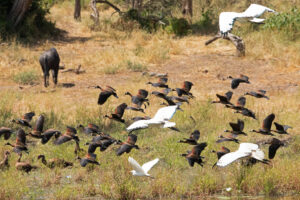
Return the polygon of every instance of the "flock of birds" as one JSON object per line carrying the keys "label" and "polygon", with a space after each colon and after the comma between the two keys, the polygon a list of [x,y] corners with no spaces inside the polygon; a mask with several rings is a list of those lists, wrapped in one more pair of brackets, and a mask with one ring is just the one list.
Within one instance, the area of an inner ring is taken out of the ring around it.
{"label": "flock of birds", "polygon": [[[76,128],[68,126],[64,135],[59,130],[51,129],[44,130],[44,124],[45,118],[42,114],[38,117],[33,128],[31,122],[36,113],[30,112],[23,115],[21,119],[13,119],[12,122],[28,129],[27,133],[21,128],[15,131],[7,127],[0,127],[0,138],[3,134],[5,140],[9,140],[12,134],[16,133],[16,140],[14,144],[8,142],[5,144],[13,147],[12,151],[6,150],[4,153],[4,158],[0,163],[0,169],[7,169],[9,165],[8,159],[11,152],[17,153],[19,157],[15,165],[16,169],[28,172],[39,167],[20,160],[23,152],[29,153],[29,149],[27,143],[27,137],[40,140],[41,145],[46,145],[53,137],[53,145],[59,145],[73,141],[75,142],[75,148],[74,152],[82,167],[84,167],[88,164],[100,165],[96,158],[95,150],[99,147],[101,152],[105,151],[111,144],[121,145],[116,151],[116,155],[120,156],[125,153],[130,153],[132,149],[141,149],[136,143],[138,138],[133,132],[153,126],[158,126],[180,132],[175,123],[170,121],[177,110],[184,111],[179,107],[184,103],[189,103],[194,97],[191,91],[193,83],[189,81],[184,81],[182,87],[173,89],[169,88],[167,74],[161,74],[151,73],[148,75],[159,77],[158,82],[155,83],[151,82],[146,83],[162,90],[160,91],[152,91],[151,94],[164,101],[161,105],[165,106],[160,108],[152,118],[148,116],[132,118],[133,123],[126,128],[128,132],[128,139],[124,142],[102,132],[97,125],[90,123],[86,126],[80,125]],[[218,160],[213,166],[224,167],[237,160],[244,158],[242,163],[248,166],[258,162],[269,164],[270,160],[265,159],[264,153],[260,148],[258,144],[250,143],[241,143],[237,151],[232,152],[227,148],[223,146],[220,151],[210,150],[217,154]],[[111,120],[114,120],[121,123],[125,123],[123,117],[125,110],[130,110],[143,113],[150,106],[150,102],[148,98],[148,91],[144,89],[139,89],[137,95],[133,96],[129,91],[124,94],[130,96],[131,100],[130,106],[125,103],[120,104],[113,113],[103,116]],[[218,101],[211,102],[225,105],[225,108],[233,109],[238,113],[251,118],[256,119],[254,112],[245,107],[246,103],[246,95],[258,98],[263,98],[270,99],[266,95],[266,91],[261,90],[248,92],[239,98],[236,104],[230,102],[233,92],[229,91],[224,95],[216,94]],[[188,138],[184,138],[177,142],[193,145],[192,150],[180,155],[186,158],[191,168],[196,163],[203,167],[203,158],[200,153],[207,147],[207,142],[198,143],[200,136],[200,130],[195,130]],[[276,131],[271,129],[275,116],[273,113],[264,118],[261,129],[251,131],[253,132],[270,136],[275,136],[273,133],[284,134],[288,134],[287,131],[290,126],[280,124],[275,122]],[[232,142],[239,143],[238,135],[248,136],[244,131],[244,120],[238,119],[236,123],[230,122],[231,130],[224,130],[230,134],[226,136],[221,135],[216,141],[216,143],[227,142]],[[160,160],[157,158],[140,166],[131,156],[127,159],[133,168],[132,174],[136,176],[146,176],[151,177],[148,171]],[[50,168],[59,167],[68,167],[73,166],[73,162],[68,162],[61,158],[54,158],[47,160],[43,154],[37,157],[45,165]],[[290,141],[286,140],[280,140],[273,137],[260,143],[261,144],[270,144],[268,158],[273,159],[279,147],[284,146]],[[119,98],[115,89],[109,86],[103,88],[99,86],[92,86],[101,90],[98,99],[98,105],[103,105],[112,96]],[[82,158],[78,156],[80,151],[85,151],[80,146],[80,139],[77,134],[77,129],[90,136],[95,136],[87,143],[88,147],[87,154]],[[242,83],[250,84],[248,76],[242,75],[238,78],[228,77],[231,81],[231,89],[236,89]],[[177,95],[168,95],[172,92],[176,92]]]}

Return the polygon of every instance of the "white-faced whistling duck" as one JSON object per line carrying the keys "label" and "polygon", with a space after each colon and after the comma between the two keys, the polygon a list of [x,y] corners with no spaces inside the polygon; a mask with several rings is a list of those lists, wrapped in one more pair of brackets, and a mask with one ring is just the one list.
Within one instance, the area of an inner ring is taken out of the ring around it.
{"label": "white-faced whistling duck", "polygon": [[153,177],[150,176],[152,175],[148,174],[148,171],[160,160],[157,158],[155,159],[146,163],[144,163],[141,167],[140,164],[138,162],[131,157],[129,157],[128,160],[131,165],[134,169],[135,170],[131,170],[132,175],[135,176],[146,176],[151,178],[155,178]]}
{"label": "white-faced whistling duck", "polygon": [[29,124],[35,114],[34,112],[30,112],[25,114],[22,116],[22,119],[14,119],[11,121],[20,125],[30,127],[30,128],[33,127]]}
{"label": "white-faced whistling duck", "polygon": [[133,134],[129,134],[126,142],[122,142],[120,147],[118,148],[116,152],[117,156],[121,156],[122,154],[126,152],[126,153],[130,153],[131,149],[134,148],[139,149],[138,145],[135,145],[135,144],[137,140],[137,136]]}
{"label": "white-faced whistling duck", "polygon": [[148,82],[145,84],[150,84],[154,87],[169,88],[168,85],[165,84],[168,82],[168,78],[164,77],[161,78],[160,77],[157,83]]}
{"label": "white-faced whistling duck", "polygon": [[61,132],[57,130],[53,129],[48,129],[44,131],[42,135],[41,142],[42,144],[46,144],[51,138],[53,136],[55,136],[56,140],[60,135],[61,137]]}
{"label": "white-faced whistling duck", "polygon": [[216,143],[219,143],[227,141],[232,141],[236,143],[239,143],[239,140],[235,138],[236,136],[237,135],[230,134],[227,136],[220,135],[218,141],[217,139]]}
{"label": "white-faced whistling duck", "polygon": [[203,163],[202,158],[205,158],[200,155],[203,150],[204,150],[207,145],[207,143],[201,143],[193,147],[192,151],[188,151],[188,153],[186,154],[181,154],[181,156],[183,156],[187,159],[190,166],[193,167],[194,165],[194,163],[196,163],[203,167]]}
{"label": "white-faced whistling duck", "polygon": [[0,163],[0,170],[4,170],[9,168],[9,165],[8,158],[10,154],[10,152],[9,151],[5,151],[4,154],[4,158]]}
{"label": "white-faced whistling duck", "polygon": [[68,126],[67,127],[66,132],[62,135],[57,138],[54,142],[55,145],[59,145],[69,141],[73,139],[73,140],[78,141],[79,141],[79,138],[75,135],[77,134],[77,130],[75,128]]}
{"label": "white-faced whistling duck", "polygon": [[101,133],[99,126],[95,125],[96,124],[89,123],[87,127],[84,127],[84,126],[80,124],[78,127],[78,128],[82,128],[84,133],[88,135],[95,135]]}
{"label": "white-faced whistling duck", "polygon": [[14,147],[13,150],[15,153],[19,154],[23,151],[26,151],[24,152],[28,153],[28,151],[26,143],[26,134],[23,129],[19,129],[16,134],[16,143],[14,144],[6,143],[6,145],[10,145],[10,146]]}
{"label": "white-faced whistling duck", "polygon": [[253,91],[247,92],[243,95],[247,95],[252,96],[258,98],[265,98],[269,100],[269,96],[268,98],[265,94],[266,94],[266,91],[264,90],[259,90],[255,92]]}
{"label": "white-faced whistling duck", "polygon": [[131,97],[131,101],[135,106],[137,108],[141,108],[143,104],[146,109],[147,105],[149,105],[149,99],[147,99],[148,95],[148,91],[147,91],[143,89],[139,89],[138,94],[135,96],[133,96],[130,92],[126,92],[125,95],[129,95]]}
{"label": "white-faced whistling duck", "polygon": [[273,159],[274,158],[277,151],[279,147],[284,146],[285,146],[284,142],[279,140],[280,139],[274,138],[273,137],[270,143],[269,149],[269,153],[268,155],[269,159]]}
{"label": "white-faced whistling duck", "polygon": [[197,142],[199,139],[200,138],[200,134],[199,130],[195,130],[195,131],[191,133],[189,138],[185,138],[184,140],[180,140],[179,143],[185,143],[193,145],[197,145],[198,144]]}
{"label": "white-faced whistling duck", "polygon": [[293,128],[290,126],[286,125],[282,125],[276,122],[274,122],[276,129],[277,130],[271,130],[279,134],[288,134],[287,131],[289,128]]}
{"label": "white-faced whistling duck", "polygon": [[23,162],[21,161],[22,153],[21,154],[20,152],[19,157],[15,165],[16,169],[20,171],[26,171],[24,172],[28,173],[32,170],[39,168],[36,166],[31,165],[29,162]]}
{"label": "white-faced whistling duck", "polygon": [[237,151],[228,153],[224,155],[218,160],[216,165],[220,167],[224,167],[232,163],[233,162],[238,160],[242,158],[253,158],[257,160],[266,164],[267,164],[268,160],[264,159],[264,153],[259,147],[257,144],[249,143],[241,143],[238,150]]}
{"label": "white-faced whistling duck", "polygon": [[3,134],[5,140],[8,140],[11,136],[11,135],[13,132],[14,131],[10,128],[5,127],[1,127],[0,130],[0,138]]}
{"label": "white-faced whistling duck", "polygon": [[123,104],[120,104],[110,116],[106,115],[104,117],[114,120],[118,121],[119,122],[125,123],[125,121],[126,120],[122,119],[124,112],[127,107],[127,104],[125,103],[121,103]]}
{"label": "white-faced whistling duck", "polygon": [[246,102],[246,98],[242,96],[238,98],[236,105],[224,105],[228,108],[230,108],[236,110],[243,110],[245,107]]}
{"label": "white-faced whistling duck", "polygon": [[193,83],[189,81],[184,81],[182,86],[181,88],[177,88],[174,90],[173,88],[173,91],[176,91],[178,96],[180,97],[184,95],[186,95],[190,97],[191,98],[193,98],[194,97],[192,93],[190,93],[190,91],[193,85]]}
{"label": "white-faced whistling duck", "polygon": [[43,127],[44,123],[44,116],[42,115],[40,115],[37,120],[36,122],[36,126],[35,124],[33,131],[29,133],[29,135],[35,138],[42,138]]}
{"label": "white-faced whistling duck", "polygon": [[212,103],[217,103],[226,104],[224,105],[228,104],[233,105],[230,101],[232,97],[233,93],[234,92],[228,91],[229,92],[225,93],[225,96],[217,94],[215,95],[218,97],[219,101],[212,101]]}
{"label": "white-faced whistling duck", "polygon": [[179,108],[179,105],[175,105],[177,106],[169,106],[161,108],[157,111],[154,117],[148,120],[139,120],[134,122],[129,126],[125,129],[130,133],[136,130],[148,128],[150,124],[151,125],[162,125],[162,128],[174,128],[176,124],[175,122],[171,122],[169,121],[174,115]]}
{"label": "white-faced whistling duck", "polygon": [[254,112],[246,108],[242,108],[241,110],[237,110],[233,113],[238,113],[244,115],[242,116],[250,117],[257,120],[257,119]]}
{"label": "white-faced whistling duck", "polygon": [[[228,153],[230,153],[230,150],[227,148],[223,146],[222,146],[220,151],[217,151],[213,150],[210,152],[215,153],[216,153],[218,160],[223,156]],[[211,167],[214,168],[216,166],[217,162]]]}
{"label": "white-faced whistling duck", "polygon": [[168,96],[167,96],[163,93],[157,91],[153,91],[151,94],[156,96],[157,97],[164,99],[167,103],[167,105],[171,106],[174,105],[178,105]]}
{"label": "white-faced whistling duck", "polygon": [[229,79],[232,79],[231,83],[231,87],[232,89],[236,89],[239,85],[241,83],[245,83],[250,84],[249,79],[250,78],[246,76],[241,74],[239,78],[233,78],[232,76],[228,76]]}
{"label": "white-faced whistling duck", "polygon": [[41,159],[42,163],[46,166],[51,169],[55,167],[64,168],[73,166],[73,163],[71,162],[65,161],[64,159],[54,158],[50,159],[47,161],[44,155],[39,155],[38,158],[38,160]]}
{"label": "white-faced whistling duck", "polygon": [[92,144],[89,144],[88,152],[84,158],[82,158],[78,157],[76,158],[80,160],[80,164],[83,168],[84,167],[89,163],[97,165],[100,165],[100,163],[96,161],[96,159],[97,155],[95,154],[94,153],[97,147],[98,146],[94,143],[90,143]]}
{"label": "white-faced whistling duck", "polygon": [[272,132],[271,134],[271,129],[272,123],[275,118],[275,116],[273,113],[269,115],[263,120],[262,127],[262,128],[258,130],[251,130],[251,132],[254,132],[259,133],[265,135],[271,135],[273,136]]}
{"label": "white-faced whistling duck", "polygon": [[247,136],[247,134],[243,132],[244,128],[244,121],[239,119],[238,118],[237,123],[230,122],[229,125],[231,126],[232,130],[226,130],[223,132],[229,132],[233,134],[234,135],[238,135],[242,134],[246,136]]}
{"label": "white-faced whistling duck", "polygon": [[121,143],[121,141],[118,141],[112,137],[108,135],[103,133],[103,134],[93,137],[92,141],[88,143],[86,143],[86,145],[90,145],[91,143],[95,143],[93,144],[97,146],[95,147],[100,147],[100,151],[105,151],[108,147],[114,143],[119,143],[117,142]]}
{"label": "white-faced whistling duck", "polygon": [[112,95],[117,98],[118,98],[117,93],[116,95],[116,90],[110,86],[106,86],[106,88],[104,89],[99,86],[94,87],[97,88],[99,88],[101,91],[98,98],[98,103],[99,105],[103,105],[111,95]]}

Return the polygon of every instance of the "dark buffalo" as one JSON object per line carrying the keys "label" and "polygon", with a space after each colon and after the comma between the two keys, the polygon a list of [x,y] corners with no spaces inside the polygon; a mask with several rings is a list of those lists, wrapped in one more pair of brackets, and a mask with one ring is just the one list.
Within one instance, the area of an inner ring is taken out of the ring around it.
{"label": "dark buffalo", "polygon": [[49,86],[49,71],[52,70],[52,75],[54,84],[56,85],[57,83],[57,79],[59,68],[60,59],[57,51],[55,48],[51,48],[50,50],[44,52],[40,57],[39,61],[43,71],[44,77],[44,85],[45,87]]}

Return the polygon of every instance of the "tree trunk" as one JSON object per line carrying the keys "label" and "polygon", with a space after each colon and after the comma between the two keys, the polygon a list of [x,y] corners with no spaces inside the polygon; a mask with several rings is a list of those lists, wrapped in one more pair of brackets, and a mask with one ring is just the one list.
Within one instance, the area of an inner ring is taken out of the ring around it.
{"label": "tree trunk", "polygon": [[90,5],[93,11],[93,13],[91,13],[91,17],[94,19],[95,25],[99,24],[99,13],[96,6],[96,0],[91,0]]}
{"label": "tree trunk", "polygon": [[183,0],[182,7],[182,14],[186,15],[188,14],[191,18],[193,15],[193,0]]}
{"label": "tree trunk", "polygon": [[205,41],[205,45],[208,45],[213,42],[220,38],[227,39],[225,40],[230,40],[235,45],[237,50],[236,53],[236,54],[238,57],[245,56],[245,45],[243,40],[239,37],[231,33],[228,33],[224,38],[219,32],[215,37],[211,39],[206,42]]}
{"label": "tree trunk", "polygon": [[8,20],[10,20],[12,24],[13,28],[16,28],[17,26],[23,19],[27,10],[30,8],[32,1],[33,0],[15,0],[11,10],[10,11],[8,16]]}
{"label": "tree trunk", "polygon": [[76,20],[80,20],[81,18],[81,4],[80,0],[75,0],[74,16],[75,21]]}

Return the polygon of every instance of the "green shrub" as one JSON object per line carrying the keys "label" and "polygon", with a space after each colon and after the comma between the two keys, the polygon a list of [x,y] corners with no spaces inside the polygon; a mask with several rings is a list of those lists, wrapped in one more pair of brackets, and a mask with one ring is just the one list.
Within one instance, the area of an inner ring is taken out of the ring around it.
{"label": "green shrub", "polygon": [[167,32],[172,33],[173,33],[177,36],[183,36],[187,35],[190,29],[190,26],[188,22],[185,18],[172,18],[169,20],[169,24],[166,28]]}
{"label": "green shrub", "polygon": [[139,63],[134,63],[130,61],[127,61],[127,69],[134,72],[142,72],[147,70],[147,66],[144,65]]}
{"label": "green shrub", "polygon": [[209,10],[206,11],[201,14],[201,15],[200,19],[193,24],[191,26],[193,33],[208,33],[213,31],[217,29],[215,24],[213,24],[212,16],[212,12]]}
{"label": "green shrub", "polygon": [[32,85],[36,83],[37,83],[37,82],[39,78],[36,71],[32,70],[30,71],[20,72],[14,75],[13,79],[16,83],[24,85]]}
{"label": "green shrub", "polygon": [[265,29],[274,31],[276,30],[283,33],[288,39],[293,40],[299,39],[300,33],[300,10],[296,8],[292,8],[289,12],[285,12],[274,15],[267,19],[265,25],[262,27]]}

